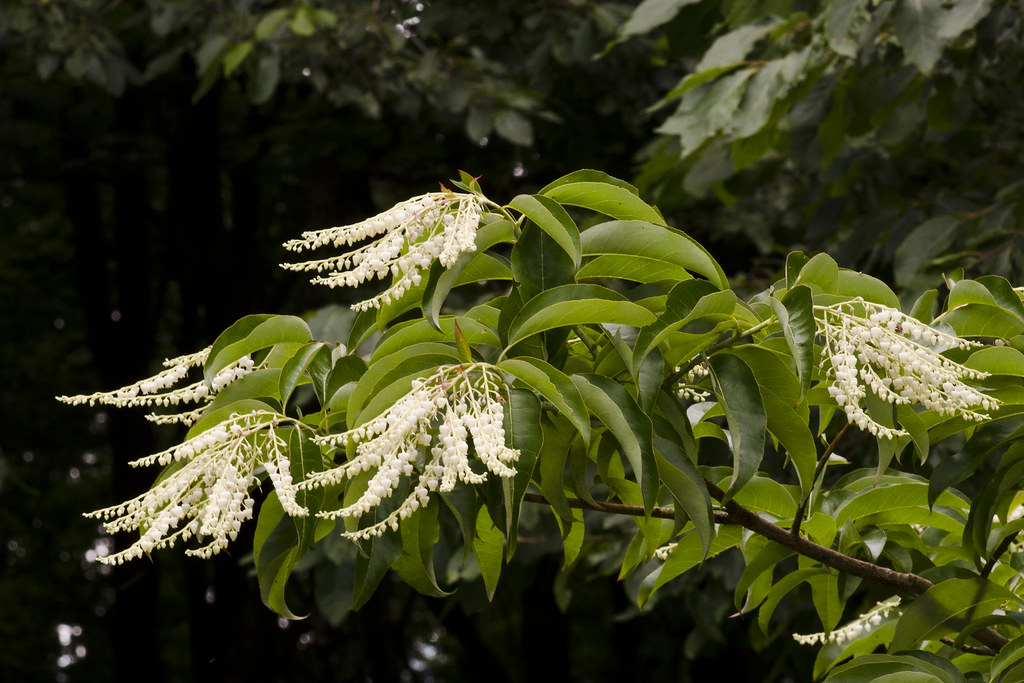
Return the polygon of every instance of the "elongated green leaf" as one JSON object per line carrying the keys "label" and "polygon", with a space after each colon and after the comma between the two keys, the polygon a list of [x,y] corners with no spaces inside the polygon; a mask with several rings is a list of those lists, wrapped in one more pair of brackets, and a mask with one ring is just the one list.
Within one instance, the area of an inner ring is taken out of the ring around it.
{"label": "elongated green leaf", "polygon": [[662,567],[649,574],[643,581],[639,590],[638,603],[640,607],[660,588],[673,579],[704,562],[704,560],[716,556],[722,552],[738,545],[742,539],[742,529],[737,526],[724,526],[718,527],[710,548],[705,552],[702,541],[697,533],[689,533],[680,538]]}
{"label": "elongated green leaf", "polygon": [[579,230],[568,214],[558,203],[543,195],[519,195],[511,201],[510,206],[524,215],[544,230],[571,258],[574,264],[575,268],[579,268],[582,256]]}
{"label": "elongated green leaf", "polygon": [[532,479],[536,464],[544,446],[544,434],[541,424],[541,405],[536,396],[530,391],[512,388],[505,410],[505,421],[511,427],[506,435],[509,445],[519,451],[519,457],[516,463],[516,475],[511,478],[502,478],[502,483],[505,519],[504,535],[507,540],[507,554],[510,559],[515,552],[518,539],[519,516],[523,499]]}
{"label": "elongated green leaf", "polygon": [[629,301],[623,296],[607,288],[596,285],[562,285],[546,290],[526,303],[510,325],[508,333],[508,345],[511,346],[535,334],[548,330],[575,325],[601,323],[638,326],[649,324],[655,320],[654,315],[644,307]]}
{"label": "elongated green leaf", "polygon": [[814,340],[816,332],[816,324],[813,312],[811,290],[805,286],[798,286],[789,290],[781,301],[773,297],[769,299],[772,309],[782,328],[786,341],[794,360],[800,382],[800,397],[804,396],[809,388],[814,364]]}
{"label": "elongated green leaf", "polygon": [[291,342],[305,343],[311,341],[311,334],[308,327],[304,321],[294,316],[250,315],[239,320],[220,335],[213,345],[207,359],[204,369],[204,376],[208,384],[223,369],[244,356],[280,343]]}
{"label": "elongated green leaf", "polygon": [[[411,389],[411,380],[418,376],[426,376],[436,367],[446,364],[456,364],[460,362],[456,350],[448,345],[430,342],[411,345],[401,352],[397,352],[379,360],[369,367],[359,380],[350,397],[348,410],[353,424],[371,400],[383,408],[388,407],[386,401],[393,403],[402,395]],[[400,379],[408,379],[409,383],[402,390],[397,387],[382,398],[383,391]]]}
{"label": "elongated green leaf", "polygon": [[589,259],[577,273],[577,281],[602,278],[614,278],[643,283],[653,283],[668,280],[680,281],[690,279],[694,276],[681,266],[662,259],[635,255],[603,254]]}
{"label": "elongated green leaf", "polygon": [[381,536],[363,542],[361,551],[356,557],[356,563],[353,587],[352,609],[357,609],[365,604],[372,596],[380,582],[395,561],[401,557],[403,550],[402,541],[398,534],[386,532]]}
{"label": "elongated green leaf", "polygon": [[[935,502],[934,509],[930,512],[927,499],[928,485],[923,482],[909,481],[890,485],[882,483],[874,487],[864,489],[851,496],[834,508],[829,507],[824,510],[835,517],[837,525],[841,526],[849,519],[858,520],[870,515],[886,513],[894,521],[906,521],[906,523],[922,523],[916,513],[924,516],[925,523],[942,528],[949,528],[950,517],[939,511],[945,508],[966,511],[968,503],[949,491],[942,493]],[[954,529],[962,526],[962,522],[953,521]]]}
{"label": "elongated green leaf", "polygon": [[634,35],[644,34],[674,18],[683,7],[697,3],[700,0],[644,0],[634,10],[626,22],[619,30],[619,38],[624,39]]}
{"label": "elongated green leaf", "polygon": [[618,442],[633,471],[633,475],[640,487],[645,511],[649,515],[656,502],[658,487],[658,473],[653,446],[653,427],[650,419],[621,384],[603,376],[589,374],[585,375],[574,375],[570,378],[578,388],[589,411],[605,424]]}
{"label": "elongated green leaf", "polygon": [[919,651],[905,654],[864,654],[856,657],[851,661],[833,670],[826,679],[826,683],[964,683],[966,680],[961,672],[950,662],[930,652]]}
{"label": "elongated green leaf", "polygon": [[730,435],[734,470],[733,477],[723,502],[727,502],[750,480],[758,469],[764,453],[767,419],[759,388],[752,371],[739,357],[722,353],[711,357],[709,363],[712,381],[726,416]]}
{"label": "elongated green leaf", "polygon": [[795,551],[777,543],[769,542],[755,555],[747,561],[746,566],[736,586],[734,594],[734,602],[737,608],[745,613],[759,606],[768,594],[760,596],[760,599],[750,599],[747,592],[755,582],[766,572],[773,572],[778,563],[795,554]]}
{"label": "elongated green leaf", "polygon": [[[714,535],[714,521],[711,498],[702,476],[679,446],[667,439],[655,438],[656,458],[659,477],[671,494],[678,508],[682,509],[694,526],[705,554],[709,552]],[[671,462],[662,455],[667,452],[671,458]]]}
{"label": "elongated green leaf", "polygon": [[422,594],[434,597],[442,597],[451,594],[439,587],[436,579],[434,565],[434,551],[440,536],[437,504],[419,508],[408,517],[402,520],[399,528],[402,545],[402,553],[395,561],[392,566],[395,571],[403,580]]}
{"label": "elongated green leaf", "polygon": [[991,667],[989,671],[990,680],[995,681],[1001,680],[997,677],[1024,659],[1024,636],[1020,636],[1012,640],[1000,650],[1000,652],[993,658]]}
{"label": "elongated green leaf", "polygon": [[808,582],[827,573],[827,569],[823,567],[810,567],[799,569],[784,576],[772,586],[758,612],[758,622],[762,632],[768,633],[768,626],[776,608],[783,598],[790,592],[804,582]]}
{"label": "elongated green leaf", "polygon": [[541,194],[549,197],[560,204],[580,207],[600,213],[616,219],[645,221],[654,224],[664,226],[665,222],[659,211],[625,188],[604,182],[581,181],[567,183],[543,189]]}
{"label": "elongated green leaf", "polygon": [[489,600],[493,598],[500,575],[504,552],[503,548],[504,538],[502,532],[490,518],[486,506],[482,506],[479,510],[477,515],[476,538],[473,544],[473,551],[482,575]]}
{"label": "elongated green leaf", "polygon": [[289,619],[300,619],[289,608],[285,599],[285,586],[294,566],[305,553],[305,549],[299,545],[295,527],[286,516],[275,491],[271,491],[261,507],[254,539],[254,560],[261,597],[264,604],[276,613]]}
{"label": "elongated green leaf", "polygon": [[914,648],[923,640],[937,640],[941,637],[957,633],[964,625],[997,609],[1007,602],[1019,605],[1021,601],[1016,594],[988,580],[979,578],[962,579],[954,578],[937,583],[906,607],[897,624],[895,635],[890,649],[896,651]]}
{"label": "elongated green leaf", "polygon": [[529,300],[546,290],[573,283],[576,269],[571,255],[562,250],[552,238],[541,227],[529,222],[524,228],[511,254],[511,269],[524,301]]}
{"label": "elongated green leaf", "polygon": [[299,383],[309,364],[320,350],[326,346],[323,342],[311,342],[300,347],[298,351],[290,358],[281,370],[279,386],[279,393],[282,404],[286,404],[292,392]]}
{"label": "elongated green leaf", "polygon": [[546,399],[564,416],[574,425],[581,436],[585,445],[590,446],[590,421],[586,406],[578,389],[569,377],[556,368],[540,359],[528,357],[503,360],[498,366],[503,372],[510,373]]}
{"label": "elongated green leaf", "polygon": [[808,285],[814,294],[829,293],[834,293],[838,286],[839,278],[839,269],[836,261],[826,254],[822,253],[814,256],[802,266],[795,282],[791,287],[800,284]]}
{"label": "elongated green leaf", "polygon": [[616,255],[628,255],[671,263],[703,276],[721,289],[728,289],[728,281],[720,266],[702,246],[685,234],[662,225],[640,220],[624,220],[601,223],[586,230],[581,234],[581,244],[584,256],[611,254]]}

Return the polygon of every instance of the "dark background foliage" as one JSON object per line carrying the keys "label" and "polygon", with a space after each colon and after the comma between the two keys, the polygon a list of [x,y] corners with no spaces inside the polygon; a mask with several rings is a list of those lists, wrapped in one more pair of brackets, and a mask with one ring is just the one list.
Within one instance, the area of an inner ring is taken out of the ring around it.
{"label": "dark background foliage", "polygon": [[[636,587],[614,581],[621,546],[602,542],[617,522],[597,522],[584,560],[564,575],[557,529],[539,521],[488,605],[480,579],[466,575],[451,600],[426,599],[389,580],[367,606],[349,614],[329,586],[344,579],[345,566],[312,562],[295,586],[306,621],[285,623],[261,605],[243,541],[209,563],[168,552],[112,570],[91,561],[104,537],[81,513],[133,497],[155,476],[124,465],[168,440],[136,414],[62,407],[52,397],[120,386],[153,372],[159,359],[202,348],[237,317],[254,312],[309,314],[346,301],[347,292],[320,290],[277,268],[282,242],[307,229],[360,219],[467,170],[499,201],[590,166],[633,181],[680,226],[709,246],[737,284],[754,292],[771,281],[790,247],[830,251],[843,266],[865,268],[903,288],[937,286],[940,273],[959,266],[1014,278],[1024,267],[1020,238],[1021,13],[1017,3],[944,3],[945,11],[977,4],[980,20],[933,46],[899,28],[902,3],[725,1],[636,3],[579,0],[371,2],[20,0],[0,11],[0,534],[0,670],[8,680],[480,680],[667,680],[700,680],[725,670],[745,680],[807,680],[810,662],[787,633],[818,630],[808,611],[796,603],[779,608],[779,632],[766,639],[748,618],[728,620],[739,563],[724,558],[667,588],[641,613],[628,596]],[[701,64],[714,40],[775,20],[783,28],[732,51],[735,59],[761,66],[808,48],[814,57],[765,103],[752,88],[716,115],[721,124],[681,138],[677,118],[716,101],[712,80],[656,111],[647,110]],[[758,129],[738,118],[759,106],[768,112]],[[838,27],[829,13],[846,8],[856,20]]]}

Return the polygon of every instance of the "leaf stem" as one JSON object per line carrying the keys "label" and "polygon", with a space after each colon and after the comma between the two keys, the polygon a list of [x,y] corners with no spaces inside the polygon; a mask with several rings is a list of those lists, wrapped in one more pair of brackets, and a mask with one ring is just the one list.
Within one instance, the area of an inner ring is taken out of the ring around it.
{"label": "leaf stem", "polygon": [[[839,441],[850,427],[852,423],[847,422],[839,431],[828,445],[819,458],[814,472],[812,478],[810,488],[812,492],[815,484],[823,472],[826,464],[836,447]],[[811,492],[803,499],[797,509],[792,527],[790,531],[791,534],[798,535],[807,504],[809,503]]]}

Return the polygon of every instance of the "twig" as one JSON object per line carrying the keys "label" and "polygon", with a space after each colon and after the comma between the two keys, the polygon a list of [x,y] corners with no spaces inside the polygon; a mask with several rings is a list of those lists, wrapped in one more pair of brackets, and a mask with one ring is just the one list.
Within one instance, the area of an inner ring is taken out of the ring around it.
{"label": "twig", "polygon": [[[827,462],[834,451],[839,441],[849,428],[851,423],[847,422],[827,446],[818,460],[811,482],[811,491],[822,472]],[[803,499],[797,509],[792,527],[790,533],[795,535],[799,534],[800,528],[806,507],[810,499],[810,492],[807,497]]]}

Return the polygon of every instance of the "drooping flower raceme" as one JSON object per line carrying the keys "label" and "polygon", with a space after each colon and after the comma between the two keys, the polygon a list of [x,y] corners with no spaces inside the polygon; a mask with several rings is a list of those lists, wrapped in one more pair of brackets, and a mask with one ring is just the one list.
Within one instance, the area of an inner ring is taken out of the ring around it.
{"label": "drooping flower raceme", "polygon": [[894,596],[878,603],[870,610],[849,623],[828,633],[818,633],[805,635],[793,634],[793,638],[800,644],[807,645],[834,643],[841,645],[846,642],[852,641],[875,630],[884,623],[892,620],[901,615],[899,605],[901,600],[899,596]]}
{"label": "drooping flower raceme", "polygon": [[356,224],[303,233],[301,238],[284,243],[286,249],[296,252],[328,245],[337,247],[348,246],[373,238],[373,242],[341,255],[307,262],[280,264],[287,270],[323,273],[310,281],[319,285],[355,287],[366,281],[391,275],[393,279],[391,286],[381,294],[351,306],[355,310],[368,310],[394,301],[422,281],[421,271],[437,260],[445,267],[452,266],[461,253],[474,251],[476,233],[482,214],[482,197],[468,193],[436,192],[426,194],[401,202],[383,213]]}
{"label": "drooping flower raceme", "polygon": [[978,410],[994,410],[1000,402],[964,382],[986,378],[988,373],[975,371],[940,355],[941,351],[954,347],[965,348],[980,345],[930,327],[892,308],[858,299],[825,306],[814,306],[820,317],[820,331],[825,338],[824,349],[833,383],[828,389],[831,396],[847,414],[849,421],[877,436],[890,439],[906,434],[905,430],[884,426],[870,417],[864,407],[868,390],[891,404],[917,404],[946,416],[958,415],[970,420],[983,421],[989,418]]}
{"label": "drooping flower raceme", "polygon": [[346,535],[355,539],[378,536],[388,529],[397,529],[400,521],[427,504],[431,491],[450,492],[459,481],[476,485],[486,479],[486,472],[476,473],[471,466],[469,437],[476,455],[490,473],[503,477],[515,476],[514,464],[520,452],[506,446],[503,424],[502,376],[494,367],[484,363],[440,366],[430,378],[412,381],[411,390],[381,415],[363,425],[339,434],[314,438],[323,448],[337,448],[356,442],[355,457],[337,467],[314,474],[298,485],[300,489],[336,485],[365,471],[373,471],[365,490],[357,500],[344,508],[317,513],[324,518],[356,518],[374,510],[394,492],[404,478],[414,479],[411,493],[385,519]]}
{"label": "drooping flower raceme", "polygon": [[297,502],[287,444],[279,433],[281,429],[306,428],[297,421],[265,410],[234,416],[174,447],[132,462],[132,466],[158,465],[171,467],[146,493],[118,505],[92,512],[86,516],[102,519],[107,532],[138,531],[141,537],[124,551],[98,559],[106,564],[119,564],[163,547],[173,547],[176,541],[195,537],[206,544],[186,550],[186,554],[208,557],[220,551],[235,539],[243,522],[252,517],[254,501],[249,492],[258,484],[258,471],[262,466],[274,485],[283,508],[290,516],[306,516],[309,512]]}
{"label": "drooping flower raceme", "polygon": [[171,388],[186,377],[192,369],[201,367],[207,359],[211,346],[201,351],[167,360],[163,364],[166,369],[154,376],[110,392],[98,392],[90,395],[58,396],[56,400],[73,405],[88,404],[92,406],[97,404],[118,407],[137,407],[141,406],[162,407],[177,406],[181,404],[199,404],[193,409],[171,414],[150,413],[146,418],[159,424],[181,423],[187,425],[193,424],[219,391],[229,384],[251,372],[254,368],[254,362],[249,356],[245,356],[227,366],[214,377],[209,386],[202,380],[177,388]]}

